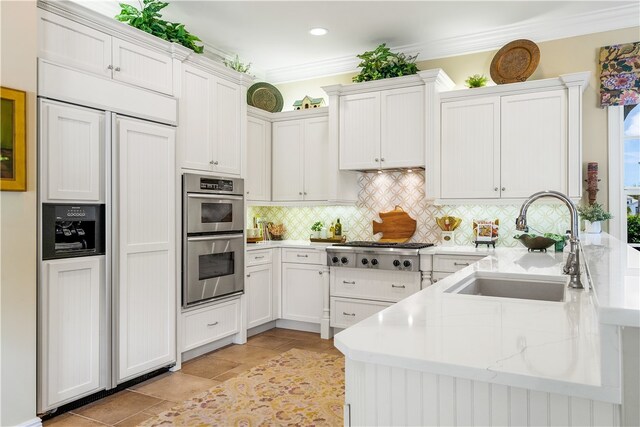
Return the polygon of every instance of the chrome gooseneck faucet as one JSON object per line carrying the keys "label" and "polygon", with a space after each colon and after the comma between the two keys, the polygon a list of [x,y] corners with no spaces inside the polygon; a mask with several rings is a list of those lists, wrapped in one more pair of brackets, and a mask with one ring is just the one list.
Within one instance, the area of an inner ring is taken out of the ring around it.
{"label": "chrome gooseneck faucet", "polygon": [[521,207],[519,215],[516,221],[516,229],[520,231],[528,231],[527,221],[526,217],[529,206],[535,201],[541,198],[546,197],[556,198],[564,202],[570,211],[572,217],[570,235],[570,251],[565,265],[563,269],[564,274],[570,275],[569,287],[577,289],[585,289],[581,281],[579,248],[580,242],[578,236],[579,224],[577,208],[570,198],[561,192],[547,190],[535,193],[526,200]]}

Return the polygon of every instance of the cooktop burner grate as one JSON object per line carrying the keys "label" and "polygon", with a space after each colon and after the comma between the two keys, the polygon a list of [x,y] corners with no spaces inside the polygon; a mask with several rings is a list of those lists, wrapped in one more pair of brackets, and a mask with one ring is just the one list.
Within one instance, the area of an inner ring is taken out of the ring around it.
{"label": "cooktop burner grate", "polygon": [[352,242],[341,243],[332,245],[332,246],[353,247],[385,248],[412,249],[420,249],[433,246],[435,245],[432,243],[401,243],[385,242],[363,241],[350,241]]}

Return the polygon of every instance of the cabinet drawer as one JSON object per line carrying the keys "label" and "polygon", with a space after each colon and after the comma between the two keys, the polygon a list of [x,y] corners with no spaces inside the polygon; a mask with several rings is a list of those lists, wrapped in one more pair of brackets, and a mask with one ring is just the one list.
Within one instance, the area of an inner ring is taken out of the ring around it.
{"label": "cabinet drawer", "polygon": [[331,320],[330,327],[346,328],[377,313],[392,304],[383,302],[358,300],[338,298],[331,298]]}
{"label": "cabinet drawer", "polygon": [[486,256],[471,256],[449,255],[434,255],[433,264],[433,270],[439,272],[448,272],[450,273],[455,272],[476,262],[485,257]]}
{"label": "cabinet drawer", "polygon": [[184,345],[182,351],[187,351],[236,333],[239,331],[240,317],[240,300],[236,299],[212,306],[184,313],[183,331],[184,341]]}
{"label": "cabinet drawer", "polygon": [[252,250],[246,252],[246,266],[258,265],[272,262],[272,249],[266,249],[264,250]]}
{"label": "cabinet drawer", "polygon": [[282,262],[296,263],[309,264],[326,265],[326,252],[317,250],[309,249],[302,249],[282,248]]}
{"label": "cabinet drawer", "polygon": [[447,272],[438,272],[434,271],[432,274],[432,280],[431,278],[432,284],[437,282],[447,277],[453,273]]}
{"label": "cabinet drawer", "polygon": [[331,296],[335,296],[359,298],[392,302],[397,302],[420,290],[421,276],[420,272],[410,273],[401,273],[394,271],[334,268],[330,277]]}

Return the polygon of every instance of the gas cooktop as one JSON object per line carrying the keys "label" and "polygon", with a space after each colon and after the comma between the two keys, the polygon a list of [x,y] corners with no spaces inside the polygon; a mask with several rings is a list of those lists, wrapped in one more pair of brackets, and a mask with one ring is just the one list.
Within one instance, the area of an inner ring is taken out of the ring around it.
{"label": "gas cooktop", "polygon": [[352,242],[341,243],[332,245],[332,246],[351,247],[376,248],[387,248],[410,249],[420,249],[433,246],[435,245],[432,243],[398,243],[388,242],[366,241],[350,241]]}

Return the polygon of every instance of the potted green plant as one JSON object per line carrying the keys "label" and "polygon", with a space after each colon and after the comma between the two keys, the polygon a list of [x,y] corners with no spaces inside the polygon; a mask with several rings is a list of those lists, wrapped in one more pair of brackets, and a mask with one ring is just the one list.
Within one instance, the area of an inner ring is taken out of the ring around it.
{"label": "potted green plant", "polygon": [[361,70],[359,74],[353,77],[352,82],[362,82],[402,76],[416,74],[418,70],[415,62],[418,55],[412,56],[401,53],[394,53],[383,43],[374,50],[365,52],[356,56],[362,60],[358,66]]}
{"label": "potted green plant", "polygon": [[601,226],[601,222],[607,220],[611,219],[613,216],[602,207],[602,205],[596,202],[590,205],[578,207],[578,211],[582,219],[585,220],[585,232],[590,233],[600,233],[602,230]]}
{"label": "potted green plant", "polygon": [[485,86],[488,80],[486,76],[478,74],[474,74],[474,75],[468,77],[465,81],[466,86],[469,88],[474,88],[481,87]]}
{"label": "potted green plant", "polygon": [[314,238],[320,238],[321,230],[323,229],[324,225],[325,224],[321,221],[317,221],[312,225],[311,229],[313,233],[312,236]]}
{"label": "potted green plant", "polygon": [[223,59],[223,62],[225,66],[241,73],[249,74],[249,70],[251,66],[251,63],[245,64],[244,63],[240,61],[239,56],[238,57],[237,53],[233,59]]}

